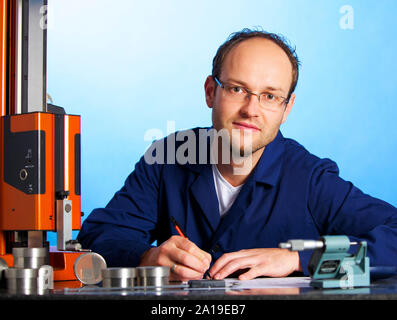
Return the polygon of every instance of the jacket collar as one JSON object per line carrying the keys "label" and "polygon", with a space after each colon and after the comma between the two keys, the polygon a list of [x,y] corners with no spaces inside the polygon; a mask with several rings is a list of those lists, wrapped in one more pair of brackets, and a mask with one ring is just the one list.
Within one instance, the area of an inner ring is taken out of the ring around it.
{"label": "jacket collar", "polygon": [[253,180],[273,186],[277,184],[281,169],[283,160],[283,154],[285,149],[284,142],[284,137],[279,129],[277,136],[271,143],[267,145],[253,173]]}

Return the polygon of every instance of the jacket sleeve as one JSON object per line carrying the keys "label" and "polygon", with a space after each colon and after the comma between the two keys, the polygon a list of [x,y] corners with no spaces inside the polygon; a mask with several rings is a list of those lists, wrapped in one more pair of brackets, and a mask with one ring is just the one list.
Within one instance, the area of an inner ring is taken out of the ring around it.
{"label": "jacket sleeve", "polygon": [[[319,166],[314,169],[311,179],[308,200],[308,208],[321,235],[348,235],[351,241],[366,241],[368,246],[368,254],[371,266],[397,266],[397,209],[393,206],[379,199],[370,196],[364,193],[350,182],[346,181],[339,177],[339,171],[337,165],[329,159],[322,159]],[[307,266],[308,260],[303,263]]]}
{"label": "jacket sleeve", "polygon": [[155,239],[155,232],[158,216],[158,202],[160,171],[160,166],[156,164],[150,165],[146,163],[143,156],[135,166],[135,170],[128,176],[123,187],[115,194],[105,208],[94,209],[84,222],[78,236],[78,241],[82,244],[83,248],[87,248],[102,255],[105,259],[109,267],[115,266],[134,267],[138,265],[142,254],[151,247],[151,245]]}

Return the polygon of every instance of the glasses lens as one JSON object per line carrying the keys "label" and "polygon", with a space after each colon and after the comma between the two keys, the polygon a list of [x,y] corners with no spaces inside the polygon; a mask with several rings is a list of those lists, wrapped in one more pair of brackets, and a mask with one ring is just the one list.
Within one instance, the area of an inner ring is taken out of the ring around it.
{"label": "glasses lens", "polygon": [[260,96],[260,103],[264,108],[274,110],[279,110],[281,107],[284,101],[285,100],[281,97],[274,95],[270,93],[265,93]]}
{"label": "glasses lens", "polygon": [[248,93],[244,88],[237,86],[225,85],[224,88],[224,95],[231,99],[235,100],[236,101],[242,101],[247,98]]}
{"label": "glasses lens", "polygon": [[[224,84],[223,91],[223,96],[235,102],[245,102],[250,96],[255,94],[251,93],[246,89],[242,87]],[[263,93],[259,96],[259,103],[263,108],[276,111],[279,110],[284,102],[284,100],[282,97],[268,93]]]}

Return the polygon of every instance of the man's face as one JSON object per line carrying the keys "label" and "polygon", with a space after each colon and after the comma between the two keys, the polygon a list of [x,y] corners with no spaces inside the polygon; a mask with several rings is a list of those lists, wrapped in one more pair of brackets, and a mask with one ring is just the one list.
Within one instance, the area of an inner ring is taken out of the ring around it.
{"label": "man's face", "polygon": [[[205,85],[206,101],[208,106],[212,109],[212,119],[213,125],[216,130],[226,129],[232,139],[232,151],[242,154],[248,150],[262,154],[264,147],[276,138],[280,125],[286,120],[296,96],[292,95],[288,104],[283,103],[277,111],[271,111],[261,106],[257,97],[252,95],[242,102],[233,101],[224,95],[223,89],[217,86],[213,78],[208,76]],[[292,66],[288,57],[282,49],[270,40],[259,38],[254,38],[241,42],[228,53],[223,63],[221,75],[219,77],[220,82],[244,87],[255,93],[267,92],[287,98],[292,80]],[[244,145],[244,134],[251,136],[252,146]],[[234,138],[237,132],[239,136],[238,144]]]}

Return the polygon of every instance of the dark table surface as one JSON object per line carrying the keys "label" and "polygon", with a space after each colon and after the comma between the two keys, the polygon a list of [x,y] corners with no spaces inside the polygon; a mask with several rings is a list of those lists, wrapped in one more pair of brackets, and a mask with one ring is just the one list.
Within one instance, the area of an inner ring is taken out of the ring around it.
{"label": "dark table surface", "polygon": [[271,312],[277,311],[285,318],[289,317],[294,318],[300,314],[305,314],[305,319],[318,319],[319,314],[332,318],[339,318],[348,312],[357,317],[372,315],[380,316],[395,313],[395,309],[397,297],[397,275],[389,277],[372,279],[369,287],[342,289],[316,289],[309,286],[301,287],[238,289],[231,287],[204,289],[181,287],[174,284],[161,289],[150,288],[145,290],[141,287],[132,289],[104,288],[100,285],[96,286],[84,286],[78,281],[54,282],[54,289],[43,292],[12,292],[8,289],[0,289],[0,305],[3,310],[10,310],[12,315],[19,318],[39,314],[46,314],[51,317],[68,316],[81,319],[89,319],[106,316],[117,317],[128,316],[135,319],[254,319],[263,318]]}
{"label": "dark table surface", "polygon": [[95,300],[210,300],[319,300],[333,299],[354,300],[397,300],[397,275],[380,275],[371,278],[371,283],[369,287],[338,289],[318,289],[310,287],[266,288],[242,289],[224,288],[194,289],[183,287],[177,284],[172,284],[164,288],[149,288],[145,290],[142,288],[127,289],[115,288],[104,288],[100,285],[94,286],[84,286],[78,281],[54,282],[54,289],[38,292],[37,290],[31,291],[11,291],[5,288],[0,289],[0,300]]}

